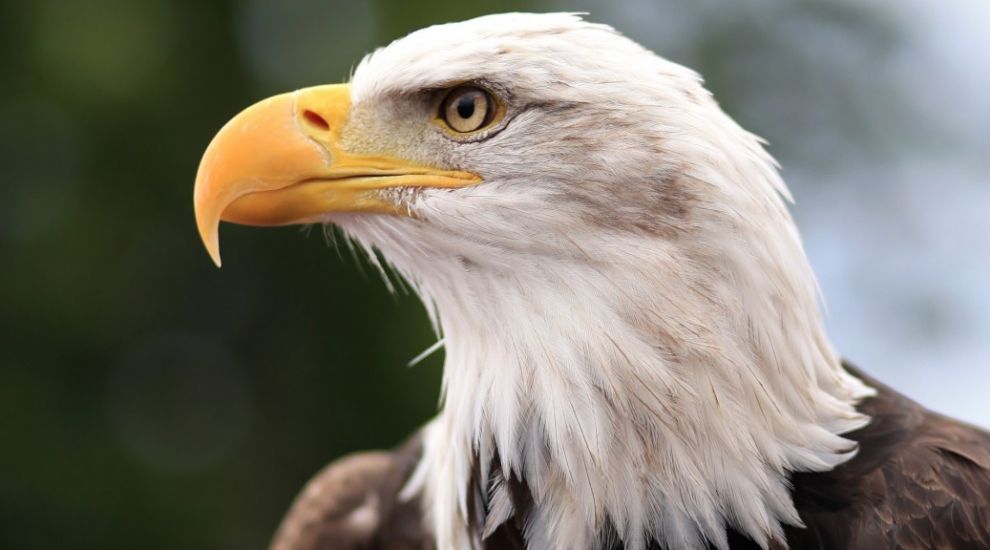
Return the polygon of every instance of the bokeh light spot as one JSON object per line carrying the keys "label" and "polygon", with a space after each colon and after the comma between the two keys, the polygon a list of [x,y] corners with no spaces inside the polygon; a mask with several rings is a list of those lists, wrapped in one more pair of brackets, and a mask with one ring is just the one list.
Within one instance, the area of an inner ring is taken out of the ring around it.
{"label": "bokeh light spot", "polygon": [[174,473],[192,472],[213,465],[235,450],[248,430],[251,417],[251,402],[245,376],[228,353],[212,341],[192,335],[166,333],[154,336],[128,351],[110,383],[110,416],[114,431],[123,446],[147,467]]}

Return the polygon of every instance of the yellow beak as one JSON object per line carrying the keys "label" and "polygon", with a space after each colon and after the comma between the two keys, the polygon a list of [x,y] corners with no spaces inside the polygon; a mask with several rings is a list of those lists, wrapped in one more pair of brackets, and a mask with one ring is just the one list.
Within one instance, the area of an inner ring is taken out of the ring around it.
{"label": "yellow beak", "polygon": [[429,187],[454,188],[474,185],[482,179],[467,172],[442,170],[415,164],[388,156],[351,154],[339,147],[350,109],[349,85],[340,84],[308,88],[266,99],[246,109],[227,123],[212,140],[200,163],[194,189],[194,207],[199,233],[212,259],[220,267],[218,231],[220,220],[248,225],[271,226],[319,222],[330,212],[363,212],[401,214],[396,205],[382,197],[382,189],[401,187]]}

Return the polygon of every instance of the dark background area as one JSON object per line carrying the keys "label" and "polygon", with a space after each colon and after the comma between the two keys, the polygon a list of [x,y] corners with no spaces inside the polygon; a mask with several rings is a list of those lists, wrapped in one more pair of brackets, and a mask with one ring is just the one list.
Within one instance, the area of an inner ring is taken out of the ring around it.
{"label": "dark background area", "polygon": [[[929,172],[940,162],[973,167],[951,182],[939,179],[940,192],[972,208],[946,212],[971,235],[986,212],[985,162],[975,152],[987,144],[985,133],[965,133],[984,116],[945,115],[963,126],[944,125],[940,87],[920,97],[901,88],[921,70],[901,58],[927,36],[907,18],[860,2],[759,2],[752,10],[716,3],[583,2],[335,1],[45,1],[0,3],[0,467],[0,548],[257,548],[265,545],[297,490],[325,462],[353,450],[391,447],[436,413],[443,352],[410,369],[404,366],[436,340],[415,296],[390,296],[373,267],[326,242],[320,229],[255,229],[223,225],[224,269],[214,268],[195,233],[191,192],[199,157],[218,128],[237,111],[261,98],[291,89],[343,80],[363,54],[418,27],[499,11],[588,10],[592,20],[610,22],[658,52],[700,71],[725,108],[749,128],[769,138],[799,199],[797,214],[827,295],[838,297],[837,315],[864,319],[838,337],[867,359],[886,356],[885,340],[858,338],[859,328],[889,321],[893,336],[940,334],[987,318],[987,285],[976,284],[989,272],[986,248],[974,256],[919,239],[898,240],[912,211],[888,200],[905,192],[862,183],[880,174],[916,173],[900,162],[934,150]],[[983,329],[962,340],[927,340],[929,346],[963,346],[985,371],[990,351]],[[938,254],[916,280],[904,273],[901,257],[887,245],[914,257]],[[904,376],[902,388],[930,372],[923,360]],[[990,418],[985,405],[957,411],[978,422]],[[874,279],[890,272],[903,292],[894,292]],[[876,310],[858,311],[865,296],[881,301]],[[860,247],[834,244],[881,234]],[[959,297],[944,290],[945,269]],[[855,265],[865,257],[876,263],[864,271]],[[919,295],[901,309],[885,307]]]}

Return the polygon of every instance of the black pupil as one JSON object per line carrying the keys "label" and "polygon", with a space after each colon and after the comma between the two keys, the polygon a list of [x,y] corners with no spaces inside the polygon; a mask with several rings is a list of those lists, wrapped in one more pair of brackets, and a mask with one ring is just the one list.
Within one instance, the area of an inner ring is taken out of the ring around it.
{"label": "black pupil", "polygon": [[474,113],[475,107],[474,94],[466,94],[457,100],[456,109],[459,116],[464,119],[470,119]]}

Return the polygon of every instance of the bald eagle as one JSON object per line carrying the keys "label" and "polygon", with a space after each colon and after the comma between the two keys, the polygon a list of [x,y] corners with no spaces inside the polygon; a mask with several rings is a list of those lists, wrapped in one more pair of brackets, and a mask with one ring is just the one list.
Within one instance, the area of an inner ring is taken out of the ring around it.
{"label": "bald eagle", "polygon": [[697,74],[650,52],[610,28],[570,14],[503,14],[419,30],[365,57],[348,83],[303,89],[262,101],[234,117],[208,145],[197,175],[193,199],[200,236],[218,266],[220,220],[248,225],[335,224],[374,258],[375,249],[405,277],[426,305],[446,348],[442,411],[397,451],[356,454],[331,464],[304,489],[275,536],[277,549],[344,548],[717,549],[740,548],[990,548],[990,433],[932,413],[840,360],[823,331],[815,280],[786,204],[790,194],[760,140],[740,127],[719,108]]}

